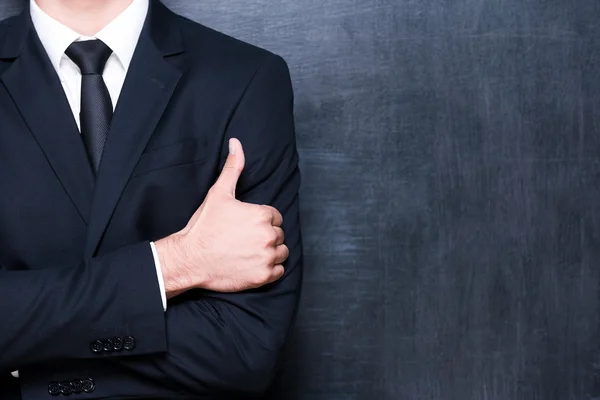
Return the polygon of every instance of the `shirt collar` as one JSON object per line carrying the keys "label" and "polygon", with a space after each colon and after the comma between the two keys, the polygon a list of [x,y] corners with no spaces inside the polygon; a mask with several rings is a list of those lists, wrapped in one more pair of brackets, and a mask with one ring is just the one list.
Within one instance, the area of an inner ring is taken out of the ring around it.
{"label": "shirt collar", "polygon": [[35,0],[30,0],[30,11],[33,24],[54,68],[58,71],[62,57],[71,43],[78,40],[100,39],[112,49],[126,71],[129,67],[142,29],[148,12],[149,0],[133,0],[131,5],[93,37],[86,37],[79,34],[48,15],[37,5]]}

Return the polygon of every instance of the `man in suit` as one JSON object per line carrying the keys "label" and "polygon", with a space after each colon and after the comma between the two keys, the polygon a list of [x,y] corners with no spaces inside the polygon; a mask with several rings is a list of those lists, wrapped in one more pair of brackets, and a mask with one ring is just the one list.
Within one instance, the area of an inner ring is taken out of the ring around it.
{"label": "man in suit", "polygon": [[288,68],[280,57],[173,14],[157,0],[31,0],[22,14],[0,23],[0,322],[0,399],[38,400],[59,396],[93,399],[150,398],[259,398],[272,380],[296,314],[302,278],[302,250],[298,213],[299,172],[293,120],[293,97]]}

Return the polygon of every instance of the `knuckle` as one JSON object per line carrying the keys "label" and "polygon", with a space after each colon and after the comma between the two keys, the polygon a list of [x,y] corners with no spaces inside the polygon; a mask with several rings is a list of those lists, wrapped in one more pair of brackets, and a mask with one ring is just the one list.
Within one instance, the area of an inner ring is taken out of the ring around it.
{"label": "knuckle", "polygon": [[261,207],[258,215],[262,221],[270,221],[271,219],[272,214],[271,210],[267,207],[263,206],[264,207]]}
{"label": "knuckle", "polygon": [[289,248],[287,246],[283,245],[282,246],[282,252],[284,260],[286,260],[289,256]]}
{"label": "knuckle", "polygon": [[274,229],[270,228],[266,228],[265,231],[264,235],[266,243],[269,246],[273,245],[277,240],[278,239],[278,235],[276,231]]}
{"label": "knuckle", "polygon": [[279,279],[284,276],[285,272],[284,266],[280,265],[276,269],[275,271],[276,279]]}
{"label": "knuckle", "polygon": [[264,255],[264,262],[267,266],[271,266],[274,265],[277,257],[277,254],[275,249],[271,247],[270,247],[265,250]]}
{"label": "knuckle", "polygon": [[278,210],[274,209],[273,208],[275,217],[281,221],[283,221],[283,217],[282,215]]}
{"label": "knuckle", "polygon": [[225,163],[223,167],[224,170],[234,170],[238,169],[236,163],[230,158],[228,158]]}
{"label": "knuckle", "polygon": [[270,276],[269,270],[267,268],[263,268],[255,274],[253,283],[257,285],[261,285],[265,283],[269,280]]}

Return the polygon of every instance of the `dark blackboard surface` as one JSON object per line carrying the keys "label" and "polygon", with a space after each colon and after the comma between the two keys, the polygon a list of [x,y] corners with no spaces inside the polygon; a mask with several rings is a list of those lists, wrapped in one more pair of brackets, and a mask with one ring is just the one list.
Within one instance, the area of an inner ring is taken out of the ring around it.
{"label": "dark blackboard surface", "polygon": [[[304,176],[302,194],[303,223],[306,251],[306,271],[303,301],[287,362],[272,394],[272,399],[333,400],[359,399],[538,400],[600,399],[600,38],[600,3],[596,0],[506,0],[502,1],[328,0],[230,0],[168,0],[170,8],[197,21],[280,54],[288,61],[294,78],[298,136]],[[0,18],[17,12],[24,0],[1,0]]]}

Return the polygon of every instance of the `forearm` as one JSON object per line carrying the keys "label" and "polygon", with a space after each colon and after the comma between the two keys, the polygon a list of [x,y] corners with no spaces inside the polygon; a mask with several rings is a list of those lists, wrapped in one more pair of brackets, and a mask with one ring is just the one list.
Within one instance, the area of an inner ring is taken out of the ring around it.
{"label": "forearm", "polygon": [[148,242],[126,247],[72,267],[52,266],[42,270],[18,271],[0,271],[0,290],[2,297],[0,304],[0,317],[3,327],[0,337],[0,372],[8,372],[18,369],[22,366],[66,358],[76,359],[105,357],[107,353],[96,349],[92,344],[106,339],[134,337],[136,346],[128,352],[139,355],[166,351],[164,317],[153,258]]}
{"label": "forearm", "polygon": [[[300,236],[290,233],[288,243],[292,250],[286,266],[286,277],[270,286],[250,292],[226,294],[196,290],[187,293],[170,302],[166,315],[167,342],[168,352],[146,357],[113,357],[101,359],[69,360],[26,368],[21,371],[22,390],[24,394],[33,397],[46,395],[48,383],[90,377],[96,381],[96,389],[86,397],[94,399],[114,397],[149,398],[157,396],[164,398],[175,398],[179,395],[215,397],[220,398],[252,398],[263,393],[272,380],[296,312],[302,276],[302,257]],[[296,223],[294,218],[289,217],[289,227]]]}

